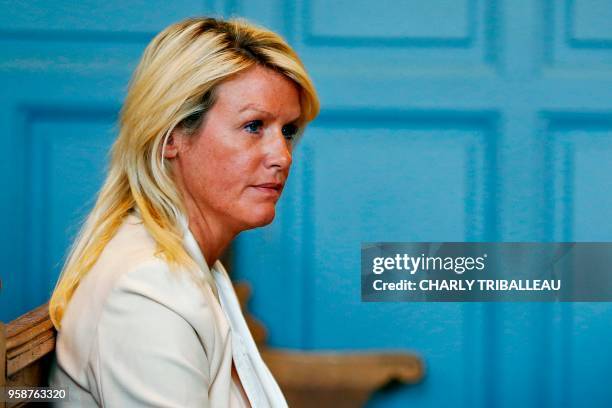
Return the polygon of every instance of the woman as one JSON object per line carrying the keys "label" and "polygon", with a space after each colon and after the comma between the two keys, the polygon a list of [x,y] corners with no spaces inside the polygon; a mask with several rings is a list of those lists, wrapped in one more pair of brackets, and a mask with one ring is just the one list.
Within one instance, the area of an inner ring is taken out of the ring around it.
{"label": "woman", "polygon": [[113,147],[110,169],[95,205],[73,247],[50,302],[50,315],[58,330],[56,361],[51,373],[52,386],[70,388],[70,403],[78,406],[253,407],[286,407],[281,391],[262,360],[245,323],[228,277],[218,258],[239,232],[271,223],[290,168],[292,146],[308,122],[317,115],[319,106],[314,88],[295,52],[276,34],[240,21],[225,21],[203,18],[187,20],[164,29],[148,46],[132,80],[121,115],[119,136]]}

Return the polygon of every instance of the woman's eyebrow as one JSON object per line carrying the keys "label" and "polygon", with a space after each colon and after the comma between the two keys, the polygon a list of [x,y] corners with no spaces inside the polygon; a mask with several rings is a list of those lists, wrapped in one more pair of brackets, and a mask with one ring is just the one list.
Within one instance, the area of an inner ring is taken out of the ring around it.
{"label": "woman's eyebrow", "polygon": [[258,108],[256,105],[252,104],[247,104],[238,111],[240,113],[251,110],[254,111],[255,111],[268,115],[272,115],[272,113],[262,109]]}
{"label": "woman's eyebrow", "polygon": [[[238,113],[242,113],[246,111],[255,111],[260,113],[266,116],[270,117],[274,116],[274,114],[270,112],[263,109],[258,108],[256,105],[251,104],[247,104],[238,111]],[[301,117],[301,113],[294,118],[288,121],[288,123],[292,123],[298,121]]]}

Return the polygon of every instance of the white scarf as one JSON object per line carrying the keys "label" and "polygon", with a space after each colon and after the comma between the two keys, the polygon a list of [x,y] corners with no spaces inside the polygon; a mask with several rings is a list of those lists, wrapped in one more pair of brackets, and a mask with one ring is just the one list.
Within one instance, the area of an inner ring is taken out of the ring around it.
{"label": "white scarf", "polygon": [[217,288],[220,304],[230,324],[231,331],[233,360],[239,377],[246,394],[253,408],[288,408],[287,404],[280,388],[260,355],[254,340],[244,318],[241,308],[232,284],[226,271],[222,264],[217,260],[213,266],[211,271],[207,264],[198,244],[190,230],[186,219],[182,216],[181,223],[184,235],[183,239],[186,250],[198,265],[205,276],[212,276]]}

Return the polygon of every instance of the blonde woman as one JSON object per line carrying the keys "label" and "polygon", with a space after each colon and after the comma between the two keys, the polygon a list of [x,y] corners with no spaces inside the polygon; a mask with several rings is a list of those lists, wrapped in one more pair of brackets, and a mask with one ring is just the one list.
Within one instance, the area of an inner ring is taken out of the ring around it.
{"label": "blonde woman", "polygon": [[72,249],[51,299],[49,312],[58,330],[56,361],[51,374],[51,385],[69,388],[71,406],[150,407],[286,407],[286,403],[280,389],[261,358],[246,325],[227,273],[217,259],[235,236],[242,231],[271,223],[291,165],[292,147],[308,122],[317,115],[319,104],[313,85],[297,55],[278,35],[245,22],[198,18],[172,25],[152,40],[135,72],[121,114],[119,135],[113,147],[109,172],[96,203]]}

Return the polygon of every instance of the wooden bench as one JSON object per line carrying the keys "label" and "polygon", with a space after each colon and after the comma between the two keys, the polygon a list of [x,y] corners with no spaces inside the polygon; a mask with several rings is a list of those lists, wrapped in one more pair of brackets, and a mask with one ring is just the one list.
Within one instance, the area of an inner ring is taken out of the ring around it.
{"label": "wooden bench", "polygon": [[[0,387],[23,386],[40,387],[46,385],[50,361],[55,345],[55,330],[48,314],[48,305],[45,304],[11,322],[5,326],[0,322],[0,367]],[[23,406],[27,404],[5,404],[0,401],[0,408]]]}
{"label": "wooden bench", "polygon": [[[311,407],[315,405],[319,408],[350,408],[363,406],[370,397],[372,393],[391,382],[409,384],[419,382],[423,376],[423,365],[419,357],[408,353],[321,353],[274,349],[265,346],[266,334],[265,327],[251,316],[247,314],[247,322],[266,362],[285,393],[289,406],[293,408]],[[45,304],[5,325],[0,322],[0,387],[46,386],[50,361],[55,345],[55,331],[48,315],[48,305]],[[240,283],[235,286],[244,311],[250,295],[250,287],[246,284]],[[13,408],[27,404],[5,404],[0,401],[0,408]]]}

